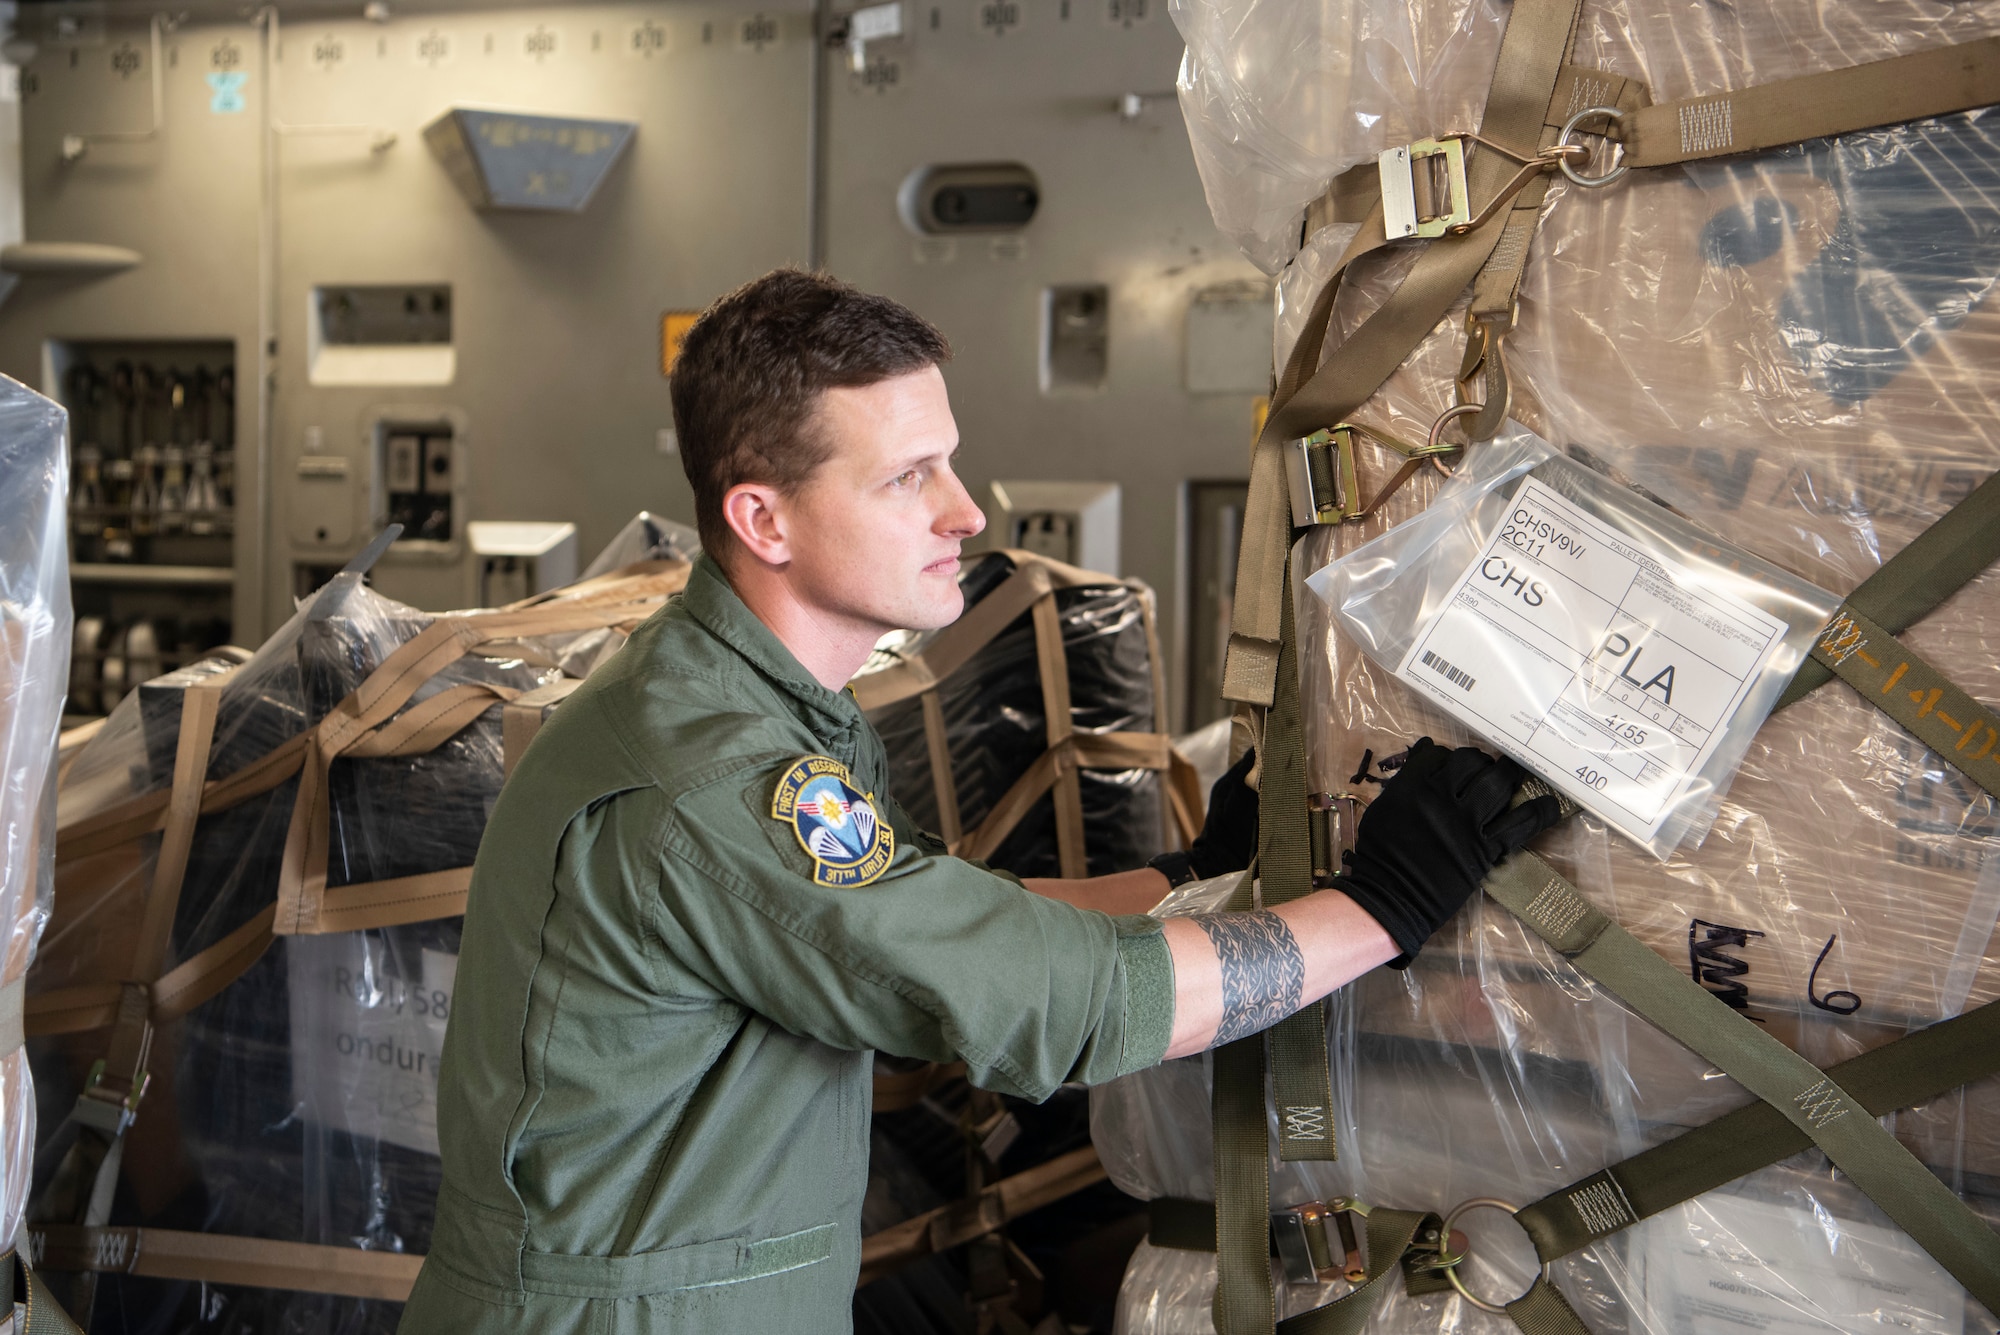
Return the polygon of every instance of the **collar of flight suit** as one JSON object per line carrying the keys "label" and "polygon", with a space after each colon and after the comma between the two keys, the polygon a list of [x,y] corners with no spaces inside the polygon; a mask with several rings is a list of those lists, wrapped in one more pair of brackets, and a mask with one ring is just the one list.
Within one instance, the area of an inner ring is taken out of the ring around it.
{"label": "collar of flight suit", "polygon": [[730,584],[723,568],[706,553],[697,558],[681,600],[682,609],[788,698],[804,724],[827,745],[830,755],[852,768],[857,760],[858,736],[866,724],[858,705],[848,691],[831,691],[815,680],[783,643],[746,605]]}

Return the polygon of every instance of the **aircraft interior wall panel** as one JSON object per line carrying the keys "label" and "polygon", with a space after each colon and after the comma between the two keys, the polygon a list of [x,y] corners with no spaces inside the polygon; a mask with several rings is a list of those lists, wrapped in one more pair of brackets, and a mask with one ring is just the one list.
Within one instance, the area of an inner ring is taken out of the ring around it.
{"label": "aircraft interior wall panel", "polygon": [[[905,300],[944,328],[958,355],[946,374],[964,444],[962,472],[976,497],[994,477],[1116,481],[1123,487],[1122,573],[1144,578],[1158,591],[1173,692],[1181,691],[1176,614],[1181,483],[1246,475],[1253,394],[1188,394],[1183,373],[1185,316],[1195,291],[1259,276],[1213,229],[1172,90],[1182,45],[1161,0],[913,0],[905,11],[905,37],[869,47],[867,70],[856,76],[835,54],[829,78],[827,261],[840,276]],[[898,216],[897,193],[910,173],[925,165],[1020,162],[1038,178],[1040,205],[1025,230],[1009,235],[918,236]],[[1040,368],[1043,291],[1050,286],[1101,284],[1109,291],[1109,350],[1101,389],[1042,391]],[[1142,96],[1137,117],[1117,113],[1126,92]]]}
{"label": "aircraft interior wall panel", "polygon": [[[806,260],[808,12],[654,5],[418,13],[386,23],[286,21],[278,57],[277,117],[286,127],[353,126],[354,132],[287,131],[280,135],[278,308],[268,551],[261,599],[237,612],[238,636],[258,634],[290,611],[295,564],[339,565],[366,534],[372,420],[383,411],[450,409],[462,423],[470,485],[467,519],[572,519],[590,553],[640,507],[687,515],[692,505],[677,461],[657,447],[672,418],[658,341],[664,311],[693,308],[773,265]],[[28,69],[24,174],[30,239],[100,241],[137,248],[146,259],[129,272],[99,279],[28,279],[0,314],[0,369],[35,382],[43,337],[230,337],[238,343],[246,388],[256,382],[259,132],[264,107],[259,30],[237,23],[188,25],[167,38],[166,125],[154,144],[93,145],[80,163],[60,162],[64,133],[145,123],[149,74],[114,70],[112,52],[146,49],[145,27],[112,25],[96,47],[45,46]],[[422,129],[452,105],[637,122],[638,133],[581,214],[475,212],[423,141]],[[448,385],[332,387],[308,383],[306,335],[315,285],[450,284],[456,371]],[[392,553],[377,570],[383,591],[435,609],[465,601],[466,562]],[[298,477],[300,455],[347,457],[352,524],[319,524],[294,509],[341,505],[341,487]],[[242,111],[219,111],[207,77],[224,63],[245,75]],[[256,402],[240,397],[241,438],[254,440]],[[384,152],[370,149],[377,128],[397,137]],[[319,544],[319,527],[358,536]]]}

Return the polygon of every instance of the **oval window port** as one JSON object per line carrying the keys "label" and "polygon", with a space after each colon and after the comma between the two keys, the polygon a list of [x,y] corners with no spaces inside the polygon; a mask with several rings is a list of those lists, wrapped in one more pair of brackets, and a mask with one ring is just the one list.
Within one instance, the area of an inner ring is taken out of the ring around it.
{"label": "oval window port", "polygon": [[1019,163],[925,165],[910,174],[899,193],[899,210],[906,225],[921,235],[1018,232],[1026,227],[1037,211],[1040,199],[1039,184],[1032,170]]}

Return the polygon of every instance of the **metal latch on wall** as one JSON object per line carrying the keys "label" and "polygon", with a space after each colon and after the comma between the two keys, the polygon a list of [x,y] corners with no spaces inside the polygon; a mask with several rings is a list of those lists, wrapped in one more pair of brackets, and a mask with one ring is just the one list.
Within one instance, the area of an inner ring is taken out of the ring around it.
{"label": "metal latch on wall", "polygon": [[[1292,1284],[1315,1284],[1339,1277],[1358,1284],[1367,1277],[1353,1220],[1354,1215],[1366,1216],[1370,1208],[1358,1200],[1344,1197],[1325,1202],[1306,1202],[1271,1211],[1271,1225],[1274,1248],[1286,1281]],[[1334,1227],[1334,1237],[1329,1237],[1327,1226],[1330,1220]],[[1333,1245],[1337,1237],[1338,1252]]]}

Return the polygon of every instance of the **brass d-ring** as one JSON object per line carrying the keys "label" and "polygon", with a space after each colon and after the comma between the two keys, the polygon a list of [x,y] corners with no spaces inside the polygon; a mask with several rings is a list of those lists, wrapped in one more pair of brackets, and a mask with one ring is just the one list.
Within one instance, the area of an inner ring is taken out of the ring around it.
{"label": "brass d-ring", "polygon": [[[1464,1299],[1480,1310],[1498,1315],[1507,1313],[1507,1305],[1491,1303],[1473,1294],[1459,1275],[1459,1266],[1470,1254],[1469,1242],[1466,1251],[1455,1256],[1441,1255],[1437,1264],[1450,1284]],[[1477,1208],[1490,1208],[1503,1211],[1513,1218],[1519,1213],[1509,1202],[1496,1198],[1472,1198],[1460,1204],[1444,1217],[1441,1230],[1448,1248],[1453,1224],[1466,1213]],[[1537,1282],[1546,1281],[1552,1272],[1551,1263],[1544,1261]]]}
{"label": "brass d-ring", "polygon": [[[1595,106],[1582,109],[1568,119],[1563,126],[1555,146],[1561,148],[1570,147],[1570,137],[1581,122],[1592,117],[1603,116],[1615,123],[1623,119],[1623,112],[1616,107]],[[1628,170],[1628,166],[1622,162],[1604,174],[1591,177],[1582,176],[1571,164],[1570,157],[1566,155],[1559,160],[1559,168],[1572,182],[1585,187],[1602,187],[1616,180]]]}
{"label": "brass d-ring", "polygon": [[1428,434],[1425,453],[1439,472],[1448,477],[1453,476],[1453,470],[1444,464],[1438,453],[1454,448],[1442,444],[1442,433],[1449,423],[1459,418],[1478,414],[1484,410],[1484,403],[1461,403],[1446,409],[1433,423]]}

